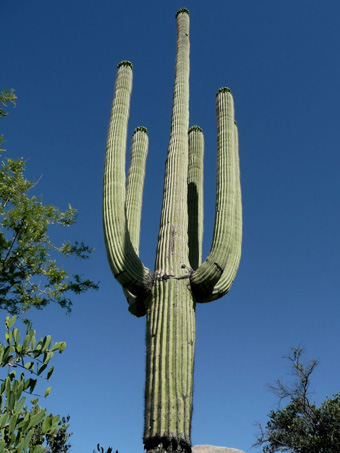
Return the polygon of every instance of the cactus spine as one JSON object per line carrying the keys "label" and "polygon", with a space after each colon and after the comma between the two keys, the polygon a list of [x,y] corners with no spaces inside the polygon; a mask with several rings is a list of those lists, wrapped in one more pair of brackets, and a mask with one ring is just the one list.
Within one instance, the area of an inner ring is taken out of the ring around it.
{"label": "cactus spine", "polygon": [[148,136],[145,128],[137,128],[133,134],[128,178],[125,182],[125,156],[130,99],[132,87],[132,64],[123,60],[118,66],[107,143],[105,166],[103,212],[105,238],[108,258],[113,274],[122,286],[128,301],[130,312],[137,316],[146,315],[146,368],[144,446],[149,453],[176,452],[191,452],[191,428],[195,334],[195,311],[196,303],[216,300],[228,292],[235,277],[239,263],[241,251],[242,221],[237,128],[234,118],[233,98],[228,87],[218,90],[216,101],[218,143],[216,209],[213,239],[210,254],[201,265],[203,225],[203,163],[204,141],[202,130],[197,126],[189,128],[189,12],[184,8],[177,11],[177,48],[171,130],[166,165],[162,208],[154,273],[145,267],[138,256],[143,183],[148,145]]}

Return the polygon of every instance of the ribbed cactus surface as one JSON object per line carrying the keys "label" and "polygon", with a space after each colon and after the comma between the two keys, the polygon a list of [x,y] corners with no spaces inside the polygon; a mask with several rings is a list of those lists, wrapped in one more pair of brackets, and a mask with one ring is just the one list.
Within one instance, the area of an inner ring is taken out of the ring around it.
{"label": "ribbed cactus surface", "polygon": [[162,206],[154,272],[145,267],[138,257],[142,198],[148,142],[147,130],[141,126],[135,130],[132,138],[128,178],[125,174],[125,162],[129,109],[132,86],[132,64],[124,60],[118,66],[107,143],[105,166],[103,212],[105,239],[108,258],[113,274],[122,286],[129,304],[129,311],[137,316],[146,315],[146,368],[144,446],[148,453],[179,452],[191,452],[191,425],[193,390],[193,376],[195,337],[195,313],[196,303],[217,300],[228,292],[237,272],[241,253],[242,220],[237,127],[234,118],[234,107],[232,95],[228,88],[221,88],[216,95],[217,129],[217,182],[215,224],[211,249],[205,261],[201,265],[203,226],[203,171],[204,137],[200,127],[194,126],[189,129],[189,12],[184,8],[177,11],[177,47],[171,129],[165,172]]}

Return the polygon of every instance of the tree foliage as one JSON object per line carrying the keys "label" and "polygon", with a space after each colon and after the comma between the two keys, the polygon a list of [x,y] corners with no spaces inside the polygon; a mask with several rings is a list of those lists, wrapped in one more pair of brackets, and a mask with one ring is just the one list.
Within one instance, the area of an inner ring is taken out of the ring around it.
{"label": "tree foliage", "polygon": [[[57,342],[53,344],[51,336],[46,336],[37,341],[36,334],[30,323],[26,322],[26,333],[22,341],[20,341],[20,330],[13,326],[17,318],[7,316],[5,322],[6,329],[4,342],[0,344],[0,368],[7,368],[7,375],[4,379],[0,379],[1,383],[0,390],[0,452],[19,453],[28,451],[34,453],[46,452],[46,448],[41,443],[34,443],[33,438],[39,425],[42,440],[45,441],[47,435],[51,439],[57,435],[60,430],[60,415],[54,416],[38,406],[37,400],[27,403],[27,395],[39,396],[35,392],[39,377],[48,381],[52,376],[54,369],[50,362],[56,352],[62,353],[66,346],[65,342]],[[52,387],[47,387],[43,393],[46,398],[49,394]]]}
{"label": "tree foliage", "polygon": [[260,432],[254,446],[263,446],[262,453],[290,452],[295,453],[340,453],[340,393],[336,394],[331,398],[327,398],[318,408],[310,399],[309,389],[310,385],[310,377],[318,363],[315,359],[307,362],[302,361],[303,348],[292,348],[291,353],[286,357],[291,364],[292,372],[296,379],[293,385],[287,385],[278,380],[276,384],[271,387],[281,401],[288,399],[288,403],[285,407],[270,411],[268,415],[269,419],[264,429],[259,424]]}
{"label": "tree foliage", "polygon": [[2,90],[0,93],[0,118],[6,117],[8,112],[6,111],[4,107],[5,107],[9,104],[15,105],[16,97],[13,89],[9,90]]}
{"label": "tree foliage", "polygon": [[[104,448],[100,446],[99,442],[97,445],[97,450],[93,450],[93,453],[99,452],[102,453],[113,453],[113,451],[112,447],[110,447],[106,450],[104,450]],[[118,450],[116,450],[116,453],[118,453]]]}
{"label": "tree foliage", "polygon": [[[69,312],[71,308],[70,294],[78,294],[97,287],[96,283],[77,274],[72,276],[56,261],[71,255],[86,260],[92,250],[81,242],[72,243],[68,241],[60,245],[55,245],[48,234],[51,226],[69,227],[75,222],[76,212],[71,206],[64,212],[52,205],[46,205],[32,193],[36,184],[24,177],[25,165],[23,158],[12,159],[4,156],[3,136],[0,136],[0,308],[11,314],[25,314],[31,307],[42,308],[54,301]],[[36,332],[28,320],[23,320],[26,324],[26,333],[20,341],[22,329],[13,326],[17,316],[7,316],[5,322],[5,341],[0,344],[0,369],[6,373],[0,373],[0,453],[66,453],[70,450],[68,426],[69,418],[61,418],[40,407],[36,388],[39,380],[50,380],[54,369],[50,362],[56,352],[60,353],[67,347],[65,342],[53,342],[50,334],[37,341]],[[7,117],[7,104],[15,104],[16,97],[13,90],[3,90],[0,94],[0,118]],[[49,394],[52,387],[48,386],[43,393],[45,399]],[[31,401],[27,401],[27,396],[35,396]]]}
{"label": "tree foliage", "polygon": [[[57,259],[73,256],[83,259],[88,259],[91,249],[82,242],[65,242],[60,245],[55,245],[51,240],[48,234],[49,228],[53,225],[68,227],[75,223],[76,211],[71,206],[64,212],[53,205],[43,204],[41,199],[31,193],[36,184],[32,181],[27,180],[24,175],[25,163],[23,158],[12,159],[3,156],[4,151],[0,146],[0,211],[0,308],[12,314],[26,311],[31,307],[41,308],[53,301],[69,311],[72,305],[70,294],[79,294],[90,289],[96,289],[98,284],[77,274],[70,276],[68,272],[57,263]],[[15,96],[12,91],[2,91],[0,102],[3,106],[10,102],[14,102]],[[6,116],[6,112],[1,108],[0,117]]]}
{"label": "tree foliage", "polygon": [[[44,421],[42,421],[37,425],[35,426],[34,431],[32,438],[30,442],[30,449],[34,448],[39,445],[45,445],[45,453],[67,453],[71,450],[71,445],[69,442],[71,435],[73,434],[68,432],[70,416],[60,418],[56,426],[57,428],[55,432],[45,434],[43,431],[43,425]],[[32,402],[33,404],[31,412],[34,413],[42,410],[38,404],[38,400],[33,400]],[[47,415],[50,417],[53,417],[52,413]]]}

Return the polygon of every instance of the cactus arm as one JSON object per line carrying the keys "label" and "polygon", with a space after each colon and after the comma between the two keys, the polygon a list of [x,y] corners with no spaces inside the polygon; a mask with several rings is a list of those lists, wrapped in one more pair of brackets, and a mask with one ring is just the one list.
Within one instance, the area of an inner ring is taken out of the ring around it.
{"label": "cactus arm", "polygon": [[130,154],[130,158],[126,189],[126,214],[129,234],[132,245],[137,255],[139,254],[140,229],[142,205],[142,199],[144,184],[146,160],[148,152],[148,138],[147,129],[143,127],[137,127],[133,133]]}
{"label": "cactus arm", "polygon": [[235,196],[236,196],[234,213],[235,217],[235,225],[233,231],[233,236],[232,240],[236,245],[233,257],[234,262],[230,266],[227,266],[220,279],[213,289],[211,296],[211,300],[215,300],[221,297],[228,292],[235,278],[240,261],[241,255],[242,231],[242,211],[241,207],[242,203],[241,198],[240,175],[238,144],[238,129],[235,121],[234,130],[235,149],[236,151],[235,155],[236,163],[235,169],[236,173],[236,179],[237,183]]}
{"label": "cactus arm", "polygon": [[234,106],[232,94],[229,89],[223,88],[218,91],[216,99],[218,144],[217,178],[215,222],[211,249],[206,261],[191,275],[191,286],[197,302],[208,302],[221,297],[229,291],[238,269],[241,251],[242,223],[242,215],[238,153],[234,115]]}
{"label": "cactus arm", "polygon": [[174,89],[170,136],[165,171],[165,176],[162,207],[155,266],[156,270],[159,274],[178,275],[186,273],[181,266],[188,265],[188,248],[187,225],[188,221],[187,204],[188,143],[189,105],[189,54],[190,50],[189,35],[189,15],[186,10],[180,10],[177,15],[177,46]]}
{"label": "cactus arm", "polygon": [[[126,215],[129,234],[132,245],[137,255],[139,254],[140,229],[142,205],[142,198],[144,185],[146,160],[148,152],[148,138],[147,129],[143,127],[139,127],[134,130],[132,138],[129,167],[126,186]],[[129,311],[133,314],[138,317],[144,316],[146,313],[144,301],[140,299],[126,289],[123,289],[124,293],[129,305]]]}
{"label": "cactus arm", "polygon": [[197,126],[193,126],[189,129],[188,138],[189,153],[188,174],[188,230],[189,252],[189,259],[191,268],[196,270],[201,263],[202,255],[203,225],[203,170],[204,148],[204,137],[201,128]]}
{"label": "cactus arm", "polygon": [[125,209],[125,158],[127,127],[129,112],[130,99],[132,88],[132,65],[127,62],[123,62],[118,65],[116,81],[107,141],[104,176],[103,205],[103,212],[104,234],[108,259],[112,272],[121,285],[133,294],[144,297],[149,291],[150,271],[142,264],[133,247],[128,233]]}

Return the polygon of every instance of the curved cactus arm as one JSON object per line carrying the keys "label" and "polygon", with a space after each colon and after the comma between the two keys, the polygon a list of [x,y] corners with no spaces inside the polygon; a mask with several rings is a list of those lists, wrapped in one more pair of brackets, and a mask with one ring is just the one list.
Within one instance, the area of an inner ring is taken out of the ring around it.
{"label": "curved cactus arm", "polygon": [[139,127],[134,130],[132,138],[129,167],[126,188],[126,214],[129,234],[132,245],[137,255],[139,255],[140,227],[141,222],[142,200],[144,184],[146,160],[148,152],[148,142],[149,144],[147,129],[144,127]]}
{"label": "curved cactus arm", "polygon": [[188,170],[188,230],[189,252],[189,260],[191,268],[196,270],[201,263],[202,255],[203,225],[203,171],[204,149],[204,138],[202,130],[199,126],[193,126],[189,129],[188,136],[189,155]]}
{"label": "curved cactus arm", "polygon": [[[146,127],[139,127],[134,130],[132,138],[129,167],[126,185],[126,200],[125,204],[128,229],[131,242],[136,254],[139,255],[140,229],[141,219],[143,190],[144,186],[146,159],[148,152],[148,136]],[[138,317],[146,315],[144,300],[141,300],[129,291],[124,288],[124,293],[129,305],[129,311]]]}
{"label": "curved cactus arm", "polygon": [[128,232],[125,208],[125,159],[127,128],[132,87],[132,65],[128,62],[121,62],[118,66],[116,81],[107,141],[104,176],[103,205],[103,216],[105,243],[110,267],[115,277],[123,287],[134,294],[142,297],[149,292],[151,279],[149,269],[143,266],[133,247]]}
{"label": "curved cactus arm", "polygon": [[190,52],[189,31],[189,14],[187,10],[182,9],[177,12],[177,46],[174,89],[171,124],[171,130],[166,163],[160,226],[157,247],[155,269],[157,278],[168,275],[182,276],[186,274],[189,266],[188,249],[188,223],[187,200],[188,154],[189,97],[189,56]]}
{"label": "curved cactus arm", "polygon": [[234,220],[235,224],[233,230],[233,236],[232,240],[235,244],[235,252],[232,256],[234,261],[231,265],[226,267],[220,279],[214,288],[211,294],[210,301],[216,300],[226,294],[229,290],[236,276],[241,256],[242,230],[241,187],[239,182],[240,178],[239,156],[238,149],[238,129],[235,121],[234,129],[235,151],[236,166],[235,164],[236,179],[238,183],[236,187],[235,200]]}
{"label": "curved cactus arm", "polygon": [[229,291],[236,274],[240,260],[241,250],[242,224],[242,211],[240,191],[240,183],[239,164],[235,123],[234,116],[234,104],[232,94],[228,88],[223,88],[218,91],[216,101],[218,131],[217,183],[215,221],[213,239],[210,253],[205,261],[191,276],[191,286],[197,302],[209,302],[221,297]]}

